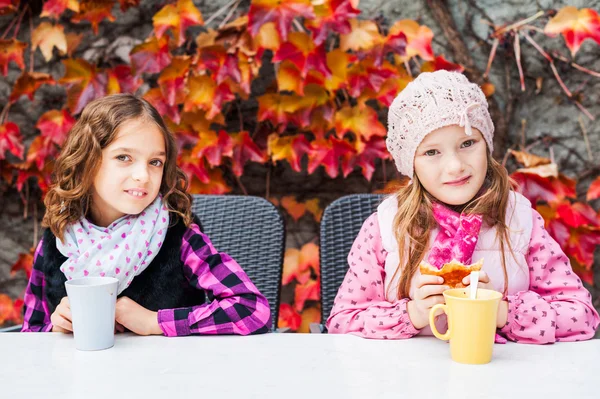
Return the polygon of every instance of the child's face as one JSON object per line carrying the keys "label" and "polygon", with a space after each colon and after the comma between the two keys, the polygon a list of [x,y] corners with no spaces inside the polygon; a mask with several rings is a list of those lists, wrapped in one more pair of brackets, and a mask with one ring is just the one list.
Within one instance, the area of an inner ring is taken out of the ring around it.
{"label": "child's face", "polygon": [[440,201],[450,205],[462,205],[473,199],[483,185],[487,171],[487,147],[484,139],[479,131],[474,127],[472,136],[466,136],[464,128],[457,125],[451,125],[439,129],[427,134],[415,152],[414,170],[419,180],[427,191]]}
{"label": "child's face", "polygon": [[101,226],[107,226],[115,220],[126,215],[141,213],[159,194],[166,157],[165,141],[162,132],[156,124],[143,118],[128,121],[122,124],[117,133],[115,140],[108,146],[102,150],[102,159],[100,167],[94,179],[92,193],[91,215],[94,223]]}

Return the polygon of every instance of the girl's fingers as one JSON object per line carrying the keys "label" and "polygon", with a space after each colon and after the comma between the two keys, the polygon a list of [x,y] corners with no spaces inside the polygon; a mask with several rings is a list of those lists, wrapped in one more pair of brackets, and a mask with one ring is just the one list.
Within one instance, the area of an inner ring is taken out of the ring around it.
{"label": "girl's fingers", "polygon": [[416,299],[418,299],[423,300],[429,297],[434,296],[440,295],[445,291],[449,289],[449,287],[444,285],[426,285],[417,290],[416,295]]}
{"label": "girl's fingers", "polygon": [[416,288],[420,288],[427,285],[436,285],[443,284],[444,280],[443,278],[439,276],[429,275],[421,275],[419,276],[418,276],[415,282],[416,284]]}
{"label": "girl's fingers", "polygon": [[[435,295],[427,298],[423,300],[423,304],[425,308],[429,311],[432,307],[438,304],[444,304],[445,302],[445,298],[441,295]],[[436,315],[440,313],[441,313],[441,311],[437,313],[436,314]]]}

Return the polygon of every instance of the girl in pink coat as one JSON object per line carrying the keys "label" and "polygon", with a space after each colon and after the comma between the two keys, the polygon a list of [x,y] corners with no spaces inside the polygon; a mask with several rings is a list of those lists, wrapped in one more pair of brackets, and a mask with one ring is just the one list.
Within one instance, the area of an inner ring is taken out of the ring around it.
{"label": "girl in pink coat", "polygon": [[[411,183],[383,201],[375,213],[364,222],[348,257],[349,269],[336,297],[327,325],[329,333],[349,333],[376,339],[401,339],[432,334],[428,324],[429,311],[435,304],[444,303],[442,292],[448,288],[441,277],[420,274],[419,265],[423,261],[439,268],[453,259],[468,264],[484,259],[479,286],[504,293],[497,316],[497,342],[505,342],[505,337],[514,342],[540,344],[591,339],[600,321],[590,295],[572,269],[568,258],[544,227],[544,221],[527,199],[518,193],[505,168],[492,158],[494,128],[483,92],[460,73],[438,71],[431,73],[422,73],[399,94],[389,109],[387,147],[401,173],[412,178]],[[445,315],[440,315],[435,323],[442,332],[446,323]],[[468,277],[462,282],[468,286]]]}

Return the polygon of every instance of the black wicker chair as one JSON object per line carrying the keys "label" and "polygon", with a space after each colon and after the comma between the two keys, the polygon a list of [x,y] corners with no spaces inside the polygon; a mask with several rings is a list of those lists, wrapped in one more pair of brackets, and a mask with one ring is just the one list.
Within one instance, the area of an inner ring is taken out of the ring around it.
{"label": "black wicker chair", "polygon": [[[322,303],[321,310],[321,319],[324,324],[330,313],[334,299],[348,269],[347,258],[353,243],[363,223],[376,209],[383,199],[384,195],[374,194],[355,194],[342,197],[331,203],[325,210],[322,218],[320,230],[320,257],[321,299]],[[324,332],[324,325],[311,325],[311,332]]]}
{"label": "black wicker chair", "polygon": [[[193,200],[192,210],[200,219],[204,233],[208,235],[217,250],[228,253],[239,263],[250,278],[268,300],[270,305],[273,323],[271,327],[274,331],[277,327],[280,291],[285,241],[285,231],[283,219],[275,206],[263,198],[250,196],[194,195]],[[19,331],[21,326],[13,326],[0,331]]]}

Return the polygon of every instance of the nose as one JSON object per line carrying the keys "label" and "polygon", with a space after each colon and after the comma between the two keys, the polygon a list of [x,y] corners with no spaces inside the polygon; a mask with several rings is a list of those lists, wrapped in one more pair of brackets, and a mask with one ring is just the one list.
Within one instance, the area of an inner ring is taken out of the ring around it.
{"label": "nose", "polygon": [[148,170],[147,165],[140,163],[134,168],[132,175],[133,180],[134,180],[141,183],[145,183],[147,182],[149,178],[149,174]]}
{"label": "nose", "polygon": [[446,163],[446,170],[448,174],[454,177],[460,177],[464,171],[465,167],[463,161],[457,153],[453,153],[448,155],[448,159]]}

